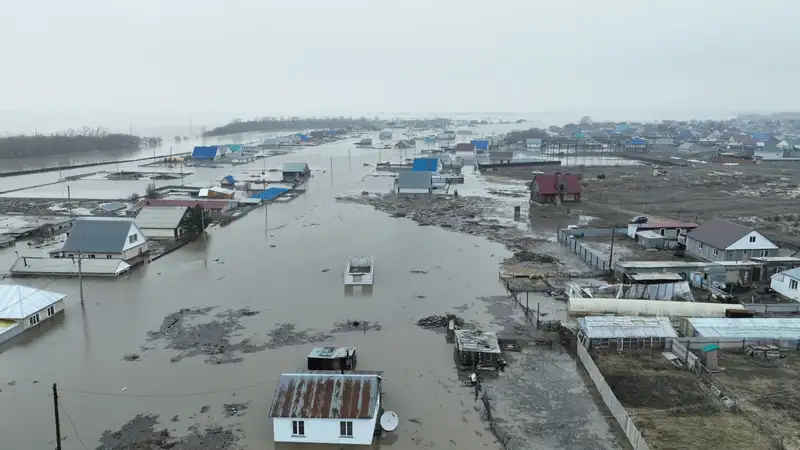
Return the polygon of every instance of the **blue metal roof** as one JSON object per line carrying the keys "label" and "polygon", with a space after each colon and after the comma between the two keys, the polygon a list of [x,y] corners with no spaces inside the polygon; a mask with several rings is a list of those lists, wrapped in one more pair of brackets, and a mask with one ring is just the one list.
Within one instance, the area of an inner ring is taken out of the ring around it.
{"label": "blue metal roof", "polygon": [[300,140],[304,141],[311,140],[311,137],[308,135],[302,134],[300,133],[296,135],[300,138]]}
{"label": "blue metal roof", "polygon": [[235,180],[233,176],[231,175],[226,175],[222,180],[222,182],[230,184],[234,184],[235,182]]}
{"label": "blue metal roof", "polygon": [[291,189],[279,187],[270,187],[256,194],[250,196],[250,198],[255,198],[268,201],[272,200],[289,191]]}
{"label": "blue metal roof", "polygon": [[487,140],[472,140],[471,142],[475,147],[476,150],[485,150],[489,148],[489,141]]}
{"label": "blue metal roof", "polygon": [[194,159],[212,159],[216,157],[218,152],[218,146],[197,146],[193,148],[192,157]]}
{"label": "blue metal roof", "polygon": [[639,138],[633,138],[628,141],[628,144],[633,145],[645,145],[649,142],[647,140]]}
{"label": "blue metal roof", "polygon": [[439,158],[414,158],[412,166],[412,171],[420,171],[437,172],[439,165]]}

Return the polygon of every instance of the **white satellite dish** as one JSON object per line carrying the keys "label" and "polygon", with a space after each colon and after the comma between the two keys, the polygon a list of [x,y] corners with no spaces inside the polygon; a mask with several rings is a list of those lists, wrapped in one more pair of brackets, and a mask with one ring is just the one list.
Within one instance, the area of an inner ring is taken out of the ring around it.
{"label": "white satellite dish", "polygon": [[387,411],[382,414],[380,420],[380,424],[383,429],[388,432],[394,431],[397,427],[399,423],[399,419],[396,413],[392,411]]}

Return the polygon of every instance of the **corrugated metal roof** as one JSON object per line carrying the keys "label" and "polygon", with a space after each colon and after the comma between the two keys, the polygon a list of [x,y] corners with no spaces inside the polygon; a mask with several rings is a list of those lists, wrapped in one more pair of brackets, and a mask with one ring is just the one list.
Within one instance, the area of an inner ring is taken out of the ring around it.
{"label": "corrugated metal roof", "polygon": [[638,273],[629,275],[629,279],[630,278],[635,281],[653,281],[657,280],[662,281],[683,281],[683,278],[680,274],[672,272],[665,272],[663,273],[644,273],[638,274]]}
{"label": "corrugated metal roof", "polygon": [[687,318],[686,322],[690,323],[696,334],[703,337],[735,338],[794,339],[800,339],[800,318]]}
{"label": "corrugated metal roof", "polygon": [[218,153],[218,146],[196,146],[193,150],[191,157],[194,159],[213,159],[217,157]]}
{"label": "corrugated metal roof", "polygon": [[374,373],[347,373],[343,374],[331,372],[308,372],[306,373],[289,373],[281,374],[275,391],[269,416],[273,418],[292,418],[367,419],[374,417],[377,413],[377,405],[380,394],[380,377]]}
{"label": "corrugated metal roof", "polygon": [[5,319],[16,320],[23,319],[64,299],[66,295],[54,292],[43,290],[21,285],[0,285],[0,319]]}
{"label": "corrugated metal roof", "polygon": [[291,189],[286,188],[276,187],[270,187],[260,192],[250,196],[252,198],[269,201],[274,199],[286,192],[287,192]]}
{"label": "corrugated metal roof", "polygon": [[75,220],[64,245],[60,251],[67,252],[106,253],[117,253],[121,252],[126,242],[133,220],[129,219],[114,219],[80,218]]}
{"label": "corrugated metal roof", "polygon": [[412,165],[412,171],[420,171],[437,172],[439,167],[439,159],[434,157],[432,158],[424,158],[420,157],[418,158],[414,158]]}
{"label": "corrugated metal roof", "polygon": [[736,305],[712,303],[634,299],[622,298],[588,298],[570,297],[568,301],[568,308],[570,316],[593,316],[601,314],[606,314],[649,316],[680,317],[725,317],[726,310],[736,307]]}
{"label": "corrugated metal roof", "polygon": [[140,229],[175,229],[179,227],[181,221],[189,208],[185,206],[145,206],[140,211],[135,220]]}
{"label": "corrugated metal roof", "polygon": [[670,320],[665,317],[629,317],[607,316],[598,316],[594,317],[585,317],[578,320],[579,327],[590,339],[601,338],[670,338],[677,337],[677,333],[672,326]]}

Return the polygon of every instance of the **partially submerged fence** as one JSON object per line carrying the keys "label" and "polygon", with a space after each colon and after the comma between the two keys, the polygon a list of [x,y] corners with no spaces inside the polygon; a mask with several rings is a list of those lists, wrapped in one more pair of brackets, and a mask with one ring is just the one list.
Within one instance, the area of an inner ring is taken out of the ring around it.
{"label": "partially submerged fence", "polygon": [[780,303],[776,304],[756,303],[743,303],[740,305],[751,312],[760,313],[800,313],[800,303]]}
{"label": "partially submerged fence", "polygon": [[580,342],[577,346],[577,354],[581,362],[588,373],[605,404],[623,431],[629,442],[634,450],[649,450],[649,446],[645,441],[635,424],[633,420],[616,397],[597,366],[584,346]]}
{"label": "partially submerged fence", "polygon": [[626,234],[628,229],[613,229],[594,228],[590,229],[566,229],[558,230],[557,235],[558,241],[572,252],[581,257],[591,268],[606,272],[611,270],[611,255],[591,248],[579,241],[581,238],[590,237],[609,237],[615,234],[619,238],[623,238]]}

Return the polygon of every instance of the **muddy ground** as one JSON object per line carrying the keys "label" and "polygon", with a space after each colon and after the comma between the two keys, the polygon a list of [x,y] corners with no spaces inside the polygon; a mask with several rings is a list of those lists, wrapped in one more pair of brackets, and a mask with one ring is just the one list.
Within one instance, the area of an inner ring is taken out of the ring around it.
{"label": "muddy ground", "polygon": [[800,377],[800,356],[795,352],[788,352],[785,358],[769,360],[750,357],[740,352],[728,351],[719,354],[718,365],[726,370],[716,374],[716,378],[746,403],[747,407],[752,407],[762,417],[776,427],[777,432],[793,442],[794,448],[800,448]]}
{"label": "muddy ground", "polygon": [[[708,163],[687,167],[665,166],[666,176],[653,176],[653,166],[562,168],[562,172],[579,173],[583,175],[583,201],[578,204],[534,208],[531,216],[562,214],[569,209],[571,214],[583,214],[599,217],[597,224],[624,224],[633,215],[644,214],[700,222],[716,217],[732,220],[757,228],[772,238],[800,246],[800,214],[795,212],[797,200],[800,195],[800,165],[746,164],[731,166]],[[534,177],[529,169],[506,170],[494,172],[493,176],[529,181]],[[598,175],[605,175],[605,179],[598,179]]]}
{"label": "muddy ground", "polygon": [[527,211],[523,211],[519,223],[509,219],[513,216],[512,208],[507,204],[492,198],[470,196],[371,194],[363,194],[358,196],[338,197],[339,201],[369,205],[396,218],[404,218],[412,220],[421,226],[437,226],[451,231],[484,237],[492,241],[502,243],[509,251],[513,252],[513,256],[505,261],[502,268],[508,272],[530,275],[539,274],[555,278],[586,274],[586,266],[575,256],[567,253],[561,245],[555,241],[555,231],[558,227],[556,217],[543,223],[528,223]]}
{"label": "muddy ground", "polygon": [[679,369],[665,359],[659,350],[620,353],[612,352],[596,352],[592,357],[617,398],[633,418],[640,432],[653,450],[712,449],[726,450],[744,448],[756,450],[767,450],[772,448],[769,438],[759,431],[758,427],[740,413],[720,411],[698,385],[693,372]]}

